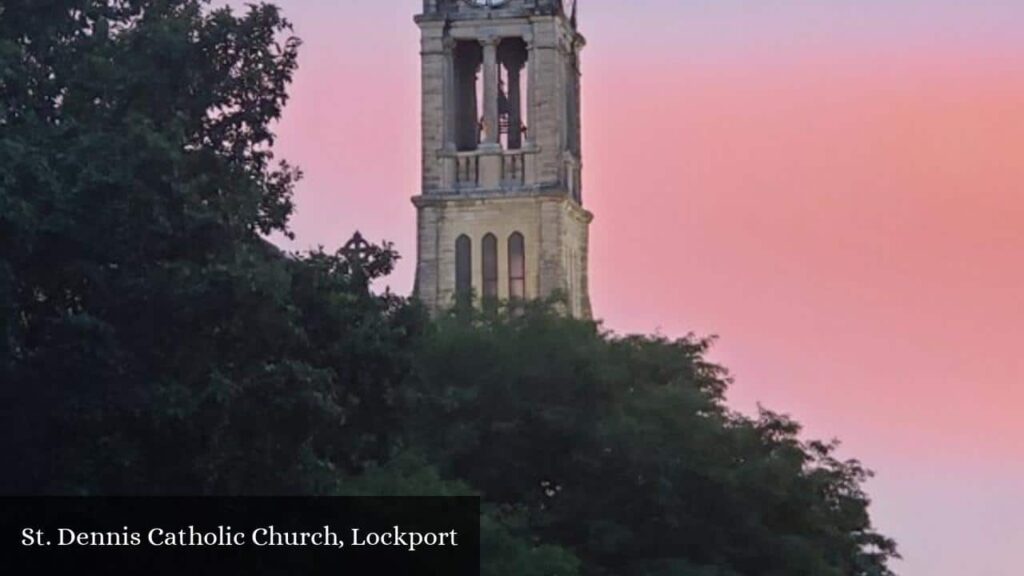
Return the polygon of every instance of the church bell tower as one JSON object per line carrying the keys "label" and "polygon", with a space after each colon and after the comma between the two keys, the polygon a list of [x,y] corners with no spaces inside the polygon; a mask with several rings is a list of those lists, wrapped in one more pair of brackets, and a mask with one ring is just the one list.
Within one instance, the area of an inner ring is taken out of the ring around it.
{"label": "church bell tower", "polygon": [[575,0],[424,0],[423,13],[415,18],[421,31],[422,81],[422,194],[412,199],[418,211],[418,253],[415,294],[434,313],[472,299],[476,304],[542,298],[558,293],[565,297],[569,314],[588,318],[591,313],[587,279],[590,213],[582,207],[579,54],[586,42],[577,30]]}

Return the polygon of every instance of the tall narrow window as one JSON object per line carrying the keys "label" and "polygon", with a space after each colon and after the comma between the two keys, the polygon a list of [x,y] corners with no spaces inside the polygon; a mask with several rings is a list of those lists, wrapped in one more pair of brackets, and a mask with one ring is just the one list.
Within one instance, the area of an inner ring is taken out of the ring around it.
{"label": "tall narrow window", "polygon": [[498,284],[499,280],[497,246],[497,238],[492,234],[486,234],[482,241],[483,292],[483,296],[486,303],[492,303],[498,299]]}
{"label": "tall narrow window", "polygon": [[515,232],[508,238],[509,280],[509,299],[518,300],[526,299],[526,274],[525,251],[525,244],[523,235],[519,232]]}
{"label": "tall narrow window", "polygon": [[472,292],[472,254],[471,241],[469,237],[465,235],[460,235],[457,239],[455,244],[456,276],[456,297],[457,301],[460,305],[469,303]]}

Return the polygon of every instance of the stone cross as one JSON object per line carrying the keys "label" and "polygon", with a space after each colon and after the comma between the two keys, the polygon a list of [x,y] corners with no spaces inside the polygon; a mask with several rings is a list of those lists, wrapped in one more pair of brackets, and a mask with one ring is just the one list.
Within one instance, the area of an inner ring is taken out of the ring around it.
{"label": "stone cross", "polygon": [[359,231],[356,231],[352,237],[342,248],[340,252],[347,262],[350,274],[364,284],[367,276],[366,269],[371,251],[371,246],[363,237]]}

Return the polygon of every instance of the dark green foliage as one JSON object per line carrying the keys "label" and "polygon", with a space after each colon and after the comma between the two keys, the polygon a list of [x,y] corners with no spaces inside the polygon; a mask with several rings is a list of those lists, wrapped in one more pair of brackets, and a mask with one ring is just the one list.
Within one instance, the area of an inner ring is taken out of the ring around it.
{"label": "dark green foliage", "polygon": [[722,401],[727,382],[723,370],[703,360],[709,341],[638,337],[620,338],[602,332],[596,324],[564,318],[537,304],[519,315],[482,318],[452,317],[436,323],[416,362],[418,440],[426,444],[443,473],[477,488],[489,503],[516,507],[542,541],[559,544],[581,557],[586,574],[859,575],[887,574],[886,561],[894,552],[893,544],[873,531],[866,510],[868,500],[859,487],[868,474],[857,462],[836,460],[834,445],[801,442],[797,423],[766,410],[755,420],[729,411]]}
{"label": "dark green foliage", "polygon": [[[289,25],[272,5],[253,6],[241,17],[226,9],[210,10],[197,0],[26,0],[4,3],[0,21],[0,131],[0,292],[4,339],[1,356],[5,470],[17,463],[19,474],[5,478],[10,490],[85,493],[228,493],[321,491],[336,482],[337,468],[356,470],[386,451],[390,400],[401,374],[397,361],[417,319],[391,297],[373,298],[355,286],[346,260],[323,253],[286,258],[260,236],[286,230],[296,170],[273,161],[271,123],[280,116],[296,61],[297,40],[287,37]],[[389,255],[369,273],[388,274],[394,259]]]}
{"label": "dark green foliage", "polygon": [[259,5],[240,15],[193,0],[4,0],[0,14],[0,432],[0,493],[107,494],[481,494],[484,573],[489,576],[603,575],[630,576],[888,576],[895,545],[872,529],[862,486],[868,474],[857,462],[837,460],[834,445],[801,441],[796,422],[768,411],[753,419],[730,412],[723,403],[728,374],[704,360],[709,341],[608,335],[597,324],[565,318],[544,303],[479,314],[469,307],[429,323],[415,302],[368,290],[371,281],[389,274],[397,257],[388,244],[360,254],[283,254],[262,238],[286,230],[297,171],[273,160],[271,127],[283,108],[299,45],[275,7]]}

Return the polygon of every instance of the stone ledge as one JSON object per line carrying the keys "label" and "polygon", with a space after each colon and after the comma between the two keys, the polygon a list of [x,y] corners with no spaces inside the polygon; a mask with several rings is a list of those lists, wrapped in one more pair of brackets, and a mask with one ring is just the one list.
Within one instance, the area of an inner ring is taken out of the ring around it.
{"label": "stone ledge", "polygon": [[567,196],[563,190],[558,192],[524,193],[514,195],[497,193],[485,194],[434,194],[414,196],[411,201],[418,208],[437,207],[444,208],[450,206],[465,207],[485,205],[522,203],[524,201],[539,202],[547,204],[560,204],[569,209],[573,217],[582,223],[588,224],[593,221],[594,215]]}

